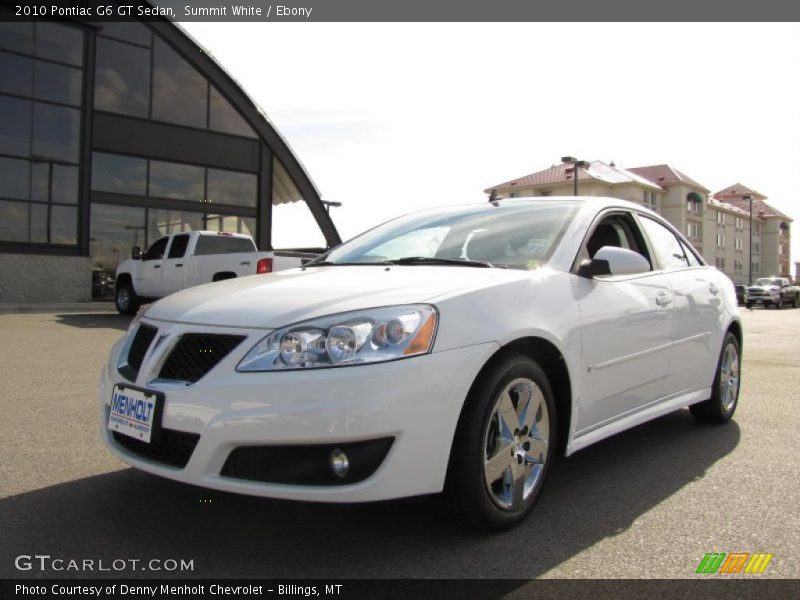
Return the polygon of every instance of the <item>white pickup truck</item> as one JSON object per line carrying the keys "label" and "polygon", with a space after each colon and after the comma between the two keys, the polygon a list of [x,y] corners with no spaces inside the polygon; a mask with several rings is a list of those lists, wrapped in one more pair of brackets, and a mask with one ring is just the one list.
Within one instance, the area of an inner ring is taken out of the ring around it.
{"label": "white pickup truck", "polygon": [[300,266],[303,258],[316,256],[297,252],[276,254],[270,251],[258,251],[252,238],[248,235],[207,231],[196,231],[188,233],[178,233],[158,238],[143,255],[138,248],[134,248],[132,258],[119,264],[116,271],[115,299],[117,310],[122,314],[134,314],[142,303],[157,299],[183,289],[206,283]]}

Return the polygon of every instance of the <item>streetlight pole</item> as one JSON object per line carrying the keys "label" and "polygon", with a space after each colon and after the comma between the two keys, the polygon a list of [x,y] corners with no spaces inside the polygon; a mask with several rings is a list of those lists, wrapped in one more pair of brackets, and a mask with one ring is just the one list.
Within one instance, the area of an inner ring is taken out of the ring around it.
{"label": "streetlight pole", "polygon": [[749,201],[749,258],[748,281],[748,285],[752,286],[753,281],[752,277],[753,263],[753,230],[752,209],[753,207],[751,195],[744,195],[742,198]]}
{"label": "streetlight pole", "polygon": [[577,159],[577,158],[570,156],[565,156],[561,158],[562,163],[566,164],[570,164],[573,166],[574,190],[574,196],[578,196],[578,175],[579,177],[578,168],[588,168],[590,165],[590,163],[586,161]]}

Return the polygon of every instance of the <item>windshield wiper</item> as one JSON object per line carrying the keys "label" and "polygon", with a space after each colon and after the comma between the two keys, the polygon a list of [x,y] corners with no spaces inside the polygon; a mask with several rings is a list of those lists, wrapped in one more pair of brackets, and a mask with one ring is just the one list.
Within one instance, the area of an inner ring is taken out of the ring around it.
{"label": "windshield wiper", "polygon": [[471,260],[467,259],[453,258],[429,257],[414,256],[412,257],[404,257],[387,261],[386,264],[403,265],[448,265],[487,268],[492,268],[495,266],[491,263],[486,261]]}

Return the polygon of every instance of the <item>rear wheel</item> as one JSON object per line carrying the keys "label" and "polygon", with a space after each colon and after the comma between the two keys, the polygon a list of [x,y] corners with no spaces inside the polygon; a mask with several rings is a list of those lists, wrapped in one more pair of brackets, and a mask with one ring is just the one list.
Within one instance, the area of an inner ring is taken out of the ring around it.
{"label": "rear wheel", "polygon": [[724,339],[715,377],[712,389],[712,396],[708,400],[691,406],[690,411],[695,419],[702,422],[717,423],[725,423],[731,418],[735,411],[738,401],[740,386],[740,374],[741,370],[740,347],[738,340],[732,333],[728,332]]}
{"label": "rear wheel", "polygon": [[556,416],[552,391],[547,378],[540,366],[527,356],[514,353],[505,356],[479,378],[467,399],[454,439],[445,487],[441,500],[446,510],[475,528],[502,530],[516,525],[530,513],[541,492],[549,469],[556,440]]}
{"label": "rear wheel", "polygon": [[127,315],[133,315],[138,311],[141,301],[135,292],[130,282],[123,280],[117,282],[116,286],[115,299],[116,308],[120,314]]}

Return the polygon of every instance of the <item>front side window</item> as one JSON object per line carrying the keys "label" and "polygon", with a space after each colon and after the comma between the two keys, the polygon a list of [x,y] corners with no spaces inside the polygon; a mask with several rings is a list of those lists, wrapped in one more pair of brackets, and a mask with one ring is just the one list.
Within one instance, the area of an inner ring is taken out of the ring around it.
{"label": "front side window", "polygon": [[163,237],[153,243],[151,247],[147,251],[142,260],[148,261],[153,260],[159,260],[163,258],[167,245],[169,238],[167,237]]}
{"label": "front side window", "polygon": [[687,267],[689,263],[679,240],[673,232],[661,224],[649,218],[643,217],[641,220],[643,227],[650,241],[660,265],[663,270]]}

